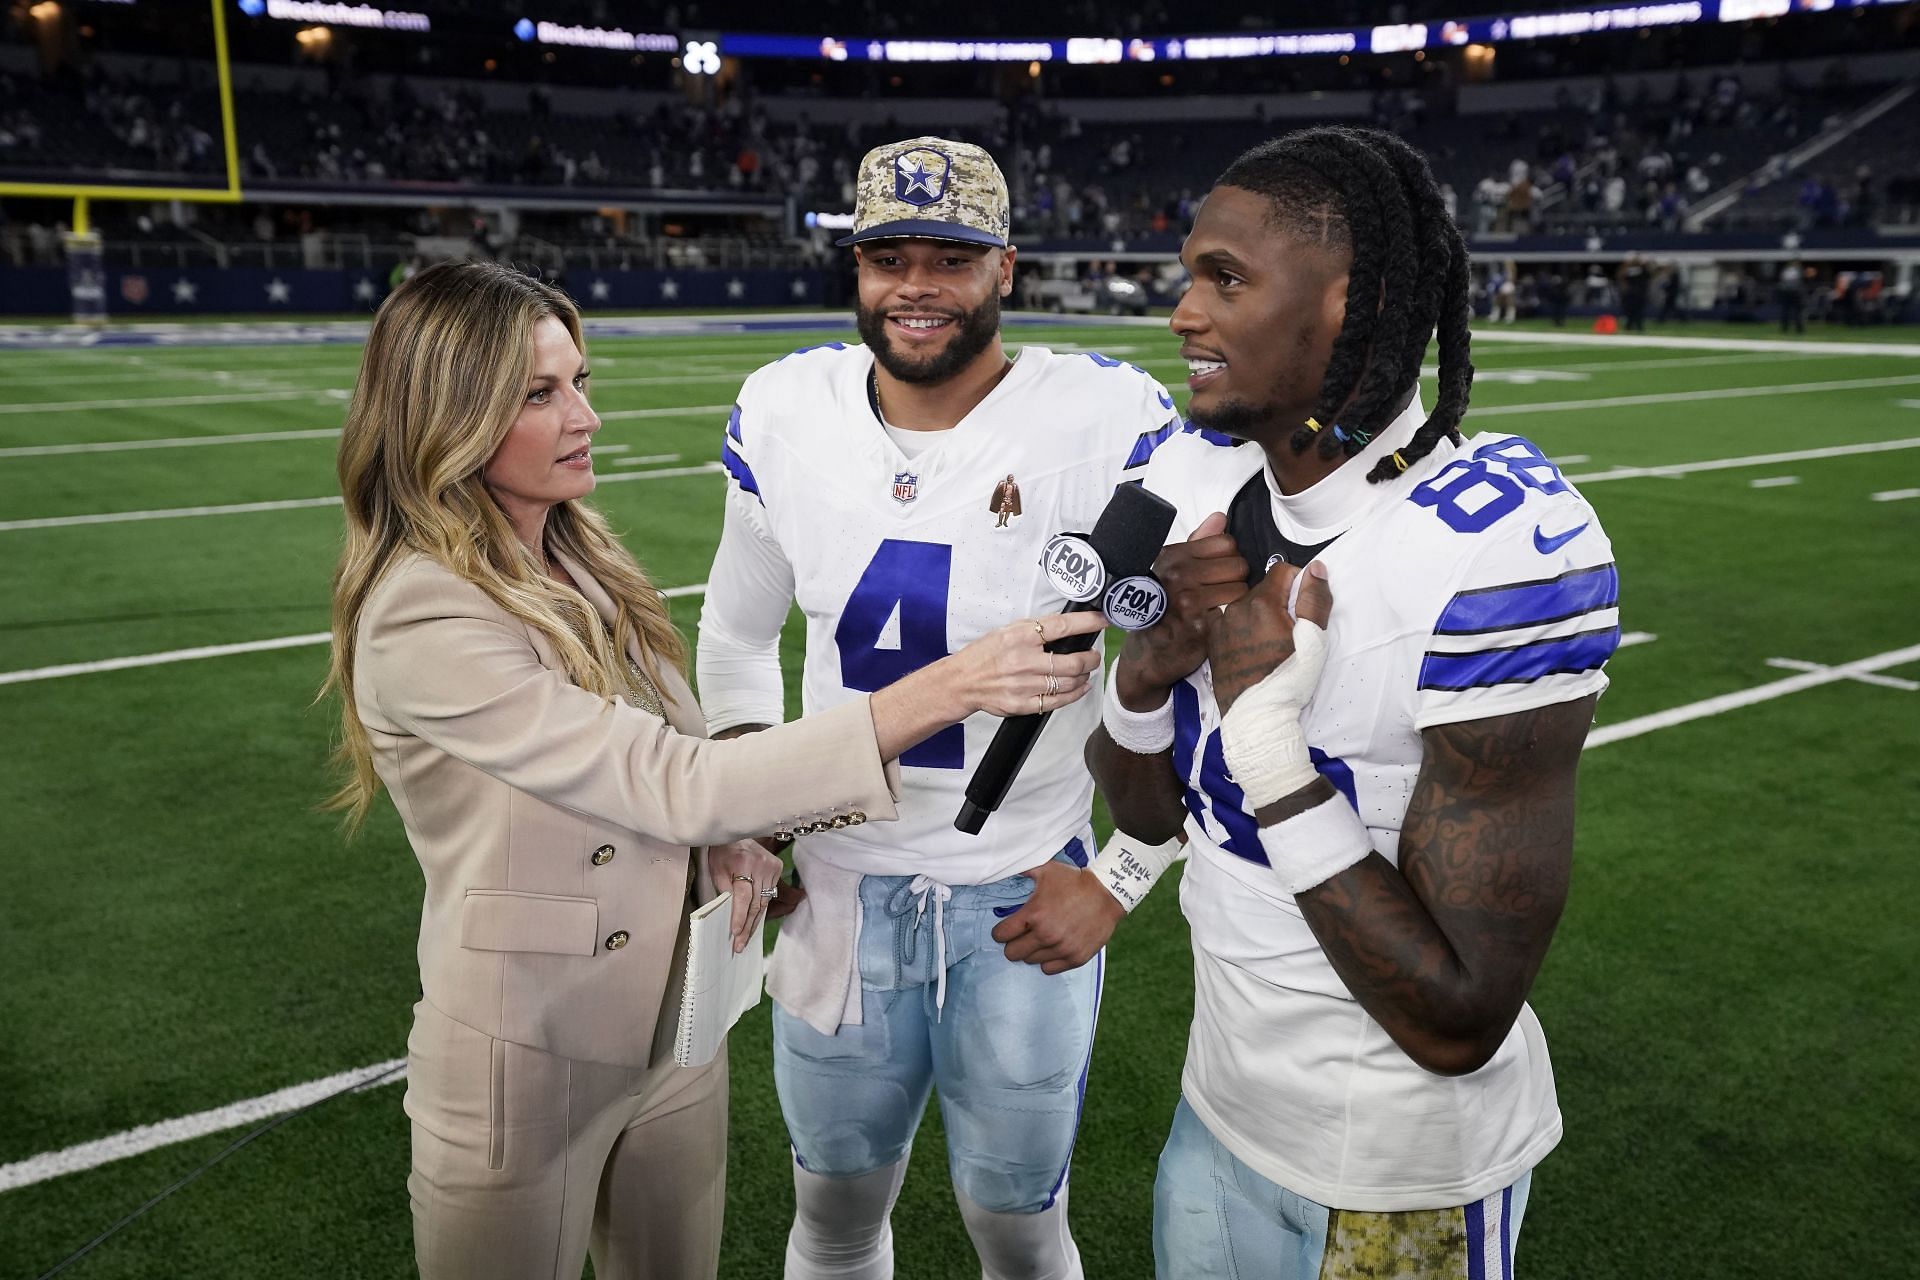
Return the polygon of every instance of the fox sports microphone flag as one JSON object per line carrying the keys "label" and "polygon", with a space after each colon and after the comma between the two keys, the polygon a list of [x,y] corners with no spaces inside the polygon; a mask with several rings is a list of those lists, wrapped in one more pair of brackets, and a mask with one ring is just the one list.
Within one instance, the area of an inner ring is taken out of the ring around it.
{"label": "fox sports microphone flag", "polygon": [[[1176,513],[1174,506],[1133,482],[1118,486],[1089,536],[1061,535],[1048,542],[1044,567],[1071,601],[1066,612],[1097,608],[1105,583],[1148,573],[1170,530]],[[962,833],[979,834],[989,814],[999,807],[1052,712],[1009,717],[1002,722],[970,780],[955,825]],[[1091,647],[1096,637],[1090,634],[1057,640],[1046,647],[1051,653],[1076,652]]]}

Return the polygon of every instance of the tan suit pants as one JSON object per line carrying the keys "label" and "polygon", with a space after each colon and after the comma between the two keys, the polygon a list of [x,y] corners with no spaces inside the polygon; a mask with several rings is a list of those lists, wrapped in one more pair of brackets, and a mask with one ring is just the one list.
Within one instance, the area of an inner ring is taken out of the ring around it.
{"label": "tan suit pants", "polygon": [[697,1280],[717,1273],[724,1201],[728,1076],[725,1052],[706,1068],[682,1069],[670,1057],[644,1070],[568,1059],[489,1037],[420,1002],[409,1042],[409,1080],[404,1107],[412,1122],[412,1169],[408,1182],[415,1227],[416,1260],[423,1280],[578,1280],[589,1251],[599,1280]]}

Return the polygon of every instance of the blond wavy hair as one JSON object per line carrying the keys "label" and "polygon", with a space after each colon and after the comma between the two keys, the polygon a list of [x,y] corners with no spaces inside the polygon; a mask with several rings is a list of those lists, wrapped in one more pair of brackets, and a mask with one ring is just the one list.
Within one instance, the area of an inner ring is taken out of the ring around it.
{"label": "blond wavy hair", "polygon": [[579,562],[612,598],[617,616],[610,637],[594,607],[576,590],[551,579],[483,482],[482,472],[523,408],[533,370],[533,329],[545,316],[560,320],[584,354],[585,344],[576,307],[561,291],[494,262],[458,262],[428,267],[393,291],[373,321],[341,436],[337,467],[346,516],[345,542],[332,585],[332,662],[320,695],[339,694],[343,729],[334,757],[346,780],[326,806],[345,811],[349,831],[358,828],[379,790],[368,734],[356,711],[354,671],[358,620],[370,594],[397,562],[413,552],[433,559],[551,641],[573,683],[610,700],[629,687],[626,665],[618,656],[636,639],[647,673],[657,684],[662,663],[685,674],[686,648],[660,594],[599,512],[580,499],[551,507],[545,526],[546,548]]}

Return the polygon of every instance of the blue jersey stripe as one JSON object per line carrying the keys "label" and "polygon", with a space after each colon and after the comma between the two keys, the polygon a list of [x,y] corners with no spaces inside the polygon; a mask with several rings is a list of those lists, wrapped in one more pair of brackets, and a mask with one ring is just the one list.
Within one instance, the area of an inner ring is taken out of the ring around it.
{"label": "blue jersey stripe", "polygon": [[737,403],[731,408],[727,429],[727,435],[735,442],[743,443],[743,438],[741,424],[741,408]]}
{"label": "blue jersey stripe", "polygon": [[1422,690],[1456,691],[1509,683],[1526,683],[1552,675],[1586,672],[1602,666],[1618,646],[1621,631],[1617,627],[1581,633],[1566,638],[1468,654],[1426,653],[1421,667],[1418,686]]}
{"label": "blue jersey stripe", "polygon": [[749,465],[733,448],[730,442],[724,442],[721,461],[725,469],[743,491],[752,494],[764,504],[764,500],[756,479]]}
{"label": "blue jersey stripe", "polygon": [[1137,439],[1124,465],[1123,470],[1129,470],[1147,463],[1156,449],[1180,429],[1180,419],[1176,418],[1157,430],[1143,433]]}
{"label": "blue jersey stripe", "polygon": [[1567,572],[1553,579],[1457,593],[1445,607],[1434,629],[1437,635],[1475,634],[1551,623],[1617,604],[1619,583],[1615,564],[1609,564]]}

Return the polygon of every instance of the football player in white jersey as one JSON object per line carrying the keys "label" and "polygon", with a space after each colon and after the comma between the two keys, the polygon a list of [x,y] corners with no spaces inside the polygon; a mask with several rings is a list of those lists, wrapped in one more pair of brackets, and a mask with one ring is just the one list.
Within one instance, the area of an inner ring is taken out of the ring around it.
{"label": "football player in white jersey", "polygon": [[[1146,373],[1111,359],[1026,345],[1014,361],[1003,352],[998,313],[1014,272],[1004,178],[984,150],[935,137],[876,147],[862,162],[854,232],[862,345],[834,343],[791,354],[748,377],[726,428],[727,510],[700,624],[697,665],[702,702],[715,734],[749,731],[784,718],[778,637],[793,602],[807,615],[803,711],[822,709],[890,682],[1012,619],[1059,610],[1067,601],[1040,566],[1043,547],[1057,532],[1090,530],[1118,483],[1134,478],[1181,423],[1170,396]],[[997,725],[981,715],[903,754],[899,821],[888,829],[821,824],[796,831],[795,860],[803,897],[784,923],[771,964],[776,1080],[794,1156],[796,1211],[785,1264],[788,1278],[892,1276],[890,1215],[931,1086],[938,1085],[956,1197],[986,1277],[1066,1278],[1083,1274],[1065,1218],[1067,1181],[1102,981],[1098,951],[1123,908],[1089,870],[1091,782],[1081,751],[1101,713],[1091,696],[1053,716],[1003,805],[976,836],[955,829],[966,783]],[[1045,883],[1047,899],[1022,906]]]}
{"label": "football player in white jersey", "polygon": [[[1179,1104],[1155,1185],[1155,1254],[1162,1279],[1256,1274],[1298,1280],[1391,1274],[1428,1280],[1508,1277],[1532,1169],[1559,1140],[1561,1124],[1545,1042],[1526,999],[1567,896],[1577,762],[1619,633],[1613,552],[1593,510],[1537,448],[1517,435],[1460,436],[1470,382],[1467,254],[1422,158],[1395,137],[1370,130],[1323,128],[1293,133],[1243,154],[1213,186],[1181,254],[1194,282],[1171,320],[1190,366],[1192,424],[1155,454],[1146,482],[1181,512],[1159,571],[1172,601],[1160,624],[1128,637],[1089,756],[1119,827],[1144,841],[1185,833],[1191,857],[1180,892],[1195,951],[1196,1003]],[[1423,354],[1437,329],[1439,384],[1431,414],[1418,391]]]}

